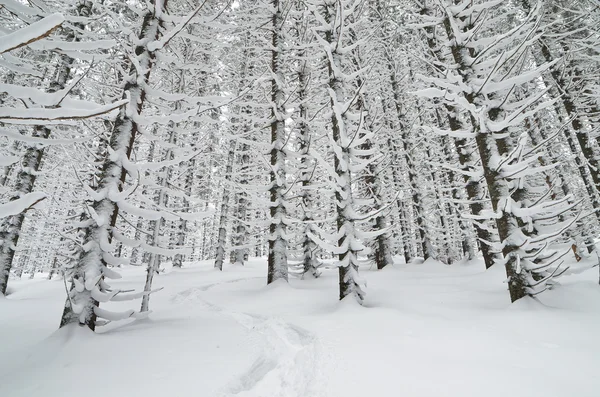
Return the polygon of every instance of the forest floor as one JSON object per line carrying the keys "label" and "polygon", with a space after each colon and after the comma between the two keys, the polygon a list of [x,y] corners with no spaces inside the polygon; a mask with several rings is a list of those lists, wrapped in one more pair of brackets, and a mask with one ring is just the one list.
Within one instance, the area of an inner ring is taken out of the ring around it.
{"label": "forest floor", "polygon": [[[526,397],[597,397],[600,392],[600,291],[597,268],[561,279],[561,285],[541,295],[539,300],[525,299],[510,305],[503,268],[496,266],[486,272],[481,261],[446,266],[436,262],[392,266],[380,271],[368,268],[360,270],[369,285],[364,307],[351,300],[337,302],[337,270],[326,269],[321,278],[266,285],[266,259],[252,259],[246,267],[228,265],[222,273],[212,269],[212,262],[189,263],[182,269],[168,269],[155,279],[155,287],[165,287],[150,298],[152,313],[149,319],[109,324],[100,335],[75,326],[57,331],[65,295],[63,280],[11,280],[8,298],[0,298],[0,397],[190,396],[201,397],[440,397],[499,396]],[[145,276],[142,268],[121,268],[123,278],[111,284],[118,288],[140,288]],[[108,309],[138,308],[139,301],[103,305]]]}

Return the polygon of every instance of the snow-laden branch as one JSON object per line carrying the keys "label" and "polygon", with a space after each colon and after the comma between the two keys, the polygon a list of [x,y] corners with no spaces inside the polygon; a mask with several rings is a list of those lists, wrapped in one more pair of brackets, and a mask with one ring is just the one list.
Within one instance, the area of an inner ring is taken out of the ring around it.
{"label": "snow-laden branch", "polygon": [[82,119],[91,118],[105,114],[117,109],[120,107],[129,103],[129,99],[124,99],[113,103],[97,107],[93,109],[61,108],[63,107],[50,109],[38,108],[31,109],[23,108],[0,107],[0,121],[11,120],[26,120],[32,122],[29,124],[39,124],[44,121],[49,120],[59,120]]}
{"label": "snow-laden branch", "polygon": [[0,218],[16,215],[32,208],[37,204],[46,198],[46,194],[41,192],[33,192],[25,195],[17,199],[4,204],[0,204]]}
{"label": "snow-laden branch", "polygon": [[154,52],[163,48],[168,44],[170,40],[174,38],[178,33],[182,31],[204,6],[208,0],[205,0],[195,9],[180,23],[174,28],[170,31],[164,34],[161,39],[153,41],[148,43],[147,47],[149,51]]}
{"label": "snow-laden branch", "polygon": [[64,22],[64,15],[57,13],[48,16],[26,27],[20,29],[7,35],[0,37],[0,54],[25,46],[48,36]]}
{"label": "snow-laden branch", "polygon": [[22,135],[17,132],[6,129],[0,129],[0,136],[5,136],[13,140],[30,143],[31,144],[37,144],[42,146],[63,145],[69,145],[75,143],[85,142],[90,140],[92,138],[82,138],[60,139],[52,139],[36,137]]}

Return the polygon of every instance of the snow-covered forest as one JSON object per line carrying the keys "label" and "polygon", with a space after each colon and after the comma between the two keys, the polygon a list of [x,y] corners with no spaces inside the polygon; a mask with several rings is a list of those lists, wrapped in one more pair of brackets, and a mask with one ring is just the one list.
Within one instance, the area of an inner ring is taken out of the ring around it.
{"label": "snow-covered forest", "polygon": [[405,396],[597,396],[600,361],[600,285],[600,2],[593,0],[0,0],[0,346],[0,396],[138,396],[171,395],[292,397]]}

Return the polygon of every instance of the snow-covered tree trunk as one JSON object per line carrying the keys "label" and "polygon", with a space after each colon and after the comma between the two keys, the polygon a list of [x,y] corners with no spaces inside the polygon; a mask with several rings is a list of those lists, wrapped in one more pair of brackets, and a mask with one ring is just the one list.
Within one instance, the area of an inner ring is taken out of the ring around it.
{"label": "snow-covered tree trunk", "polygon": [[[482,212],[485,208],[484,204],[486,197],[485,191],[482,182],[476,174],[477,157],[472,144],[469,144],[467,139],[458,138],[453,140],[455,147],[458,153],[459,162],[463,170],[467,171],[471,174],[463,174],[463,179],[466,185],[466,190],[471,214],[475,217],[480,217]],[[473,223],[479,243],[479,246],[484,262],[486,268],[490,268],[495,263],[496,255],[491,249],[491,243],[495,241],[495,237],[486,224],[479,220]],[[456,120],[449,116],[451,130],[456,131],[462,130],[463,127]]]}
{"label": "snow-covered tree trunk", "polygon": [[[136,241],[145,241],[152,243],[150,239],[151,235],[145,230],[143,230],[145,222],[147,225],[151,222],[145,221],[144,217],[139,216],[135,226],[134,239]],[[130,263],[133,265],[143,265],[149,257],[147,252],[143,252],[143,249],[139,246],[133,247],[130,258]],[[154,161],[157,145],[157,141],[152,140],[149,146],[146,159],[149,164]],[[104,158],[106,152],[100,151],[99,156],[100,158]],[[157,127],[153,127],[153,133],[157,133]],[[150,173],[146,171],[146,177],[150,177]],[[145,188],[143,194],[148,193]]]}
{"label": "snow-covered tree trunk", "polygon": [[317,277],[321,274],[318,269],[320,262],[317,256],[317,252],[319,248],[317,243],[312,236],[319,234],[312,222],[315,221],[314,212],[316,208],[315,201],[316,199],[311,182],[314,170],[314,160],[311,162],[310,153],[312,136],[308,119],[309,115],[308,111],[309,105],[308,91],[310,76],[310,71],[307,60],[301,62],[298,74],[298,84],[299,116],[298,124],[299,136],[299,152],[301,156],[300,174],[301,186],[302,190],[300,194],[302,203],[302,220],[304,224],[301,238],[303,275]]}
{"label": "snow-covered tree trunk", "polygon": [[[374,247],[372,253],[377,269],[383,269],[385,266],[393,264],[389,229],[389,221],[386,212],[382,183],[381,179],[383,175],[382,169],[372,160],[365,169],[364,181],[369,200],[373,200],[372,208],[376,211],[376,215],[373,220],[371,229],[377,234],[373,243]],[[374,144],[369,140],[360,148],[366,152],[374,152]],[[359,106],[365,106],[366,98],[358,101]],[[367,122],[367,128],[372,132],[373,127],[371,123]]]}
{"label": "snow-covered tree trunk", "polygon": [[[250,240],[248,222],[248,208],[250,204],[250,197],[249,190],[252,179],[250,174],[251,160],[251,146],[245,140],[249,138],[253,141],[257,138],[252,136],[255,113],[255,109],[247,103],[238,108],[232,119],[234,126],[232,132],[234,136],[230,148],[235,156],[232,161],[238,164],[237,169],[232,164],[230,176],[225,175],[226,182],[230,181],[231,186],[225,186],[229,194],[234,196],[234,200],[230,227],[231,231],[231,240],[230,263],[244,265],[247,259],[249,251],[247,245]],[[256,52],[248,48],[243,48],[241,52],[243,57],[239,67],[239,82],[241,86],[248,85],[255,76],[253,74],[255,69],[256,57]],[[243,96],[248,102],[252,101],[252,95]],[[236,154],[236,146],[240,147]],[[224,238],[227,238],[226,228]],[[235,142],[241,139],[241,143]]]}
{"label": "snow-covered tree trunk", "polygon": [[[196,171],[196,163],[195,159],[191,159],[187,163],[188,170],[185,179],[183,190],[188,197],[192,197],[194,189],[194,178]],[[193,222],[191,222],[186,219],[181,219],[178,226],[176,246],[180,248],[185,246],[186,242],[186,238],[189,234],[190,230],[187,228],[192,228]],[[174,257],[173,262],[173,266],[179,268],[183,267],[184,255],[178,252]],[[189,208],[190,202],[188,198],[183,198],[184,207]],[[194,140],[198,138],[192,133],[192,139]],[[196,238],[191,238],[190,241],[195,242]],[[192,252],[190,256],[193,256],[193,249]],[[187,260],[191,260],[189,256]]]}
{"label": "snow-covered tree trunk", "polygon": [[[471,214],[475,217],[480,217],[481,213],[484,209],[484,202],[486,198],[485,189],[482,181],[477,172],[478,169],[477,164],[478,159],[474,142],[466,138],[458,137],[452,138],[455,149],[458,154],[459,163],[463,171],[463,177]],[[490,243],[495,241],[494,235],[490,231],[490,227],[477,220],[473,223],[478,240],[480,249],[486,268],[490,268],[495,263],[496,255],[490,250]],[[467,124],[468,122],[462,118],[457,108],[451,104],[444,103],[443,108],[445,111],[450,131],[457,132],[470,128]],[[445,56],[436,35],[436,30],[434,26],[426,26],[424,29],[426,33],[426,39],[429,48],[436,58],[438,62],[446,62]],[[426,6],[419,11],[423,15],[431,16],[432,9]]]}
{"label": "snow-covered tree trunk", "polygon": [[231,141],[228,149],[227,160],[224,178],[224,182],[221,200],[217,241],[216,248],[216,255],[214,265],[215,268],[222,270],[225,257],[227,238],[227,222],[229,210],[229,202],[232,191],[231,186],[229,186],[231,180],[234,160],[235,160],[235,143]]}
{"label": "snow-covered tree trunk", "polygon": [[[242,190],[237,192],[234,219],[235,217],[234,232],[232,238],[234,247],[231,252],[231,262],[235,264],[242,265],[246,263],[248,256],[248,249],[246,246],[249,241],[248,215],[249,199],[249,195],[246,190],[250,183],[249,169],[250,165],[250,147],[247,143],[242,143],[239,158],[240,165],[239,170],[239,185]],[[244,112],[250,114],[250,109],[245,109]]]}
{"label": "snow-covered tree trunk", "polygon": [[[160,264],[160,254],[155,252],[150,252],[149,261],[147,268],[146,280],[144,290],[147,294],[142,297],[141,312],[145,312],[149,310],[149,306],[150,292],[152,288],[153,276],[159,272]],[[168,197],[166,187],[171,175],[171,167],[162,170],[162,174],[159,178],[158,189],[158,194],[156,198],[156,203],[159,208],[167,205]],[[152,244],[156,247],[160,247],[161,229],[165,223],[162,217],[153,222]],[[164,157],[165,162],[172,160],[173,154],[172,144],[174,146],[176,139],[176,131],[174,126],[171,126],[169,141],[170,146],[167,150]]]}
{"label": "snow-covered tree trunk", "polygon": [[285,194],[287,189],[286,182],[286,155],[285,151],[286,139],[285,123],[286,111],[284,107],[285,99],[284,85],[286,80],[283,71],[283,54],[284,48],[283,25],[284,11],[283,3],[279,0],[272,0],[273,13],[271,23],[272,32],[271,65],[271,120],[270,129],[271,133],[270,174],[270,208],[269,231],[268,274],[267,280],[268,284],[281,279],[287,281],[288,275],[288,244],[286,230],[288,221]]}
{"label": "snow-covered tree trunk", "polygon": [[[373,201],[372,207],[375,211],[376,215],[372,221],[371,230],[377,234],[373,243],[372,256],[378,269],[383,269],[385,266],[393,264],[391,248],[390,244],[389,221],[386,213],[382,183],[383,171],[376,160],[372,159],[365,168],[363,181],[365,186],[368,199]],[[376,104],[369,103],[370,97],[367,93],[366,83],[360,75],[356,79],[356,84],[359,88],[356,104],[358,112],[364,112],[364,127],[374,139],[366,139],[361,148],[366,153],[373,153],[380,152],[378,144],[375,138],[376,126],[370,115],[377,113],[369,108]],[[357,70],[360,70],[361,64],[365,63],[364,57],[358,46],[353,52],[354,57],[353,62]],[[356,32],[351,26],[349,29],[352,41],[358,41]]]}
{"label": "snow-covered tree trunk", "polygon": [[82,252],[71,272],[73,282],[66,301],[60,326],[77,323],[94,331],[96,327],[96,319],[107,315],[106,311],[99,309],[100,302],[108,300],[107,293],[109,288],[104,279],[118,276],[108,268],[107,264],[116,262],[112,252],[113,229],[116,223],[119,209],[118,202],[121,198],[122,188],[128,171],[125,167],[130,158],[138,131],[137,120],[145,103],[146,93],[143,87],[148,84],[151,72],[156,60],[155,53],[148,48],[149,44],[159,38],[161,34],[162,15],[166,8],[167,0],[156,0],[143,16],[138,41],[135,46],[136,67],[132,67],[131,74],[124,85],[124,97],[129,99],[128,106],[119,112],[109,141],[109,154],[105,157],[100,174],[98,186],[93,194],[94,201],[88,209],[90,216],[83,230],[85,234]]}
{"label": "snow-covered tree trunk", "polygon": [[[352,170],[360,171],[369,163],[358,156],[364,152],[359,148],[373,135],[364,129],[364,115],[361,109],[357,113],[355,101],[360,93],[352,84],[347,71],[353,69],[354,63],[349,57],[350,50],[363,42],[351,40],[348,27],[358,19],[352,13],[357,11],[349,1],[325,1],[316,5],[312,11],[320,24],[316,36],[327,57],[329,106],[331,120],[330,141],[333,146],[334,157],[333,180],[332,186],[335,192],[337,239],[337,246],[334,252],[339,256],[339,298],[343,299],[348,296],[353,296],[361,304],[365,295],[363,282],[358,278],[358,253],[366,248],[360,240],[356,224],[358,217],[356,200],[353,190]],[[356,73],[364,73],[364,69]]]}

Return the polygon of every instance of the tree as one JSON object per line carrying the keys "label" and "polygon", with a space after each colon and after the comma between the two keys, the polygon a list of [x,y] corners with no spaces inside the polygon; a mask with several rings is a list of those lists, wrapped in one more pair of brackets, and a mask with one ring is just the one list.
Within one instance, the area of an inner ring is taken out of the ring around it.
{"label": "tree", "polygon": [[271,283],[280,279],[288,281],[288,243],[286,233],[286,229],[289,222],[287,214],[287,200],[285,196],[287,190],[286,177],[286,131],[285,127],[286,111],[284,105],[286,96],[285,89],[286,79],[283,73],[284,51],[284,37],[283,33],[284,23],[285,2],[278,0],[272,0],[273,13],[271,20],[272,37],[271,44],[271,116],[270,128],[271,138],[270,165],[270,186],[269,190],[270,200],[268,271],[267,283]]}
{"label": "tree", "polygon": [[128,192],[122,190],[128,171],[126,166],[131,155],[138,130],[138,122],[146,97],[145,85],[148,84],[151,72],[156,61],[156,54],[151,45],[161,37],[162,16],[168,3],[155,1],[145,11],[140,25],[139,40],[134,50],[136,62],[131,66],[130,73],[123,87],[124,96],[128,103],[127,108],[119,111],[109,142],[109,150],[103,162],[99,177],[99,183],[93,194],[93,204],[87,208],[89,215],[84,228],[85,239],[79,257],[72,270],[72,284],[65,305],[60,325],[62,327],[76,322],[95,331],[98,316],[109,321],[137,315],[133,311],[115,314],[100,308],[100,303],[115,299],[121,291],[111,289],[103,279],[119,277],[106,265],[120,263],[111,252],[113,248],[112,243],[119,207],[125,204],[122,199]]}
{"label": "tree", "polygon": [[317,40],[326,56],[328,73],[327,90],[329,97],[329,115],[331,123],[329,139],[334,153],[334,166],[329,170],[332,188],[335,193],[337,247],[332,247],[339,260],[339,299],[352,295],[358,302],[362,302],[365,296],[364,285],[358,276],[358,254],[366,248],[360,240],[367,235],[356,230],[359,221],[372,218],[369,216],[360,216],[358,212],[357,199],[353,191],[353,173],[357,173],[368,167],[371,151],[362,149],[364,144],[373,137],[372,132],[365,129],[365,115],[362,108],[357,103],[362,87],[355,87],[353,75],[359,76],[366,71],[362,68],[357,71],[353,70],[355,65],[348,55],[351,50],[364,44],[363,40],[357,39],[351,34],[349,28],[356,27],[361,20],[358,7],[360,2],[332,1],[311,4],[311,11],[319,25],[315,30],[317,34]]}
{"label": "tree", "polygon": [[574,220],[560,221],[559,216],[574,207],[566,198],[553,200],[548,189],[542,190],[536,183],[540,178],[539,174],[549,169],[548,166],[533,166],[538,159],[537,148],[527,145],[527,133],[517,133],[524,120],[554,101],[544,101],[545,90],[529,94],[522,99],[515,95],[521,86],[540,76],[549,65],[543,65],[524,71],[519,67],[529,48],[539,37],[539,15],[537,9],[528,15],[524,21],[499,34],[501,23],[508,23],[496,2],[488,1],[454,7],[450,0],[439,6],[437,18],[430,18],[443,26],[449,40],[445,43],[452,55],[455,66],[447,69],[446,77],[421,78],[436,87],[420,91],[422,95],[446,101],[455,106],[461,106],[468,112],[471,126],[470,132],[475,139],[490,197],[500,239],[511,299],[513,302],[525,296],[539,294],[551,286],[554,278],[563,273],[562,258],[565,254],[549,249],[549,245],[572,224]]}

